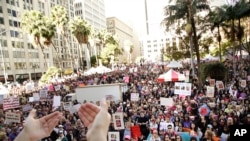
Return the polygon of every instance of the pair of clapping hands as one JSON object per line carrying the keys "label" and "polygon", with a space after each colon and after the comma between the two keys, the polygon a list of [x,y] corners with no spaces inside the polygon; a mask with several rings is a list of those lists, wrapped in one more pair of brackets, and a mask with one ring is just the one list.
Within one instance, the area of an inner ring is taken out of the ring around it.
{"label": "pair of clapping hands", "polygon": [[[105,100],[103,100],[100,107],[91,103],[86,103],[81,105],[78,112],[80,118],[84,125],[88,127],[87,138],[88,141],[95,141],[100,140],[104,141],[107,140],[106,138],[111,118],[111,117],[107,110],[107,105]],[[62,117],[61,113],[57,111],[50,114],[39,119],[36,119],[36,110],[32,109],[28,117],[25,121],[23,130],[19,133],[15,140],[16,141],[36,141],[49,136],[57,124],[58,124]]]}

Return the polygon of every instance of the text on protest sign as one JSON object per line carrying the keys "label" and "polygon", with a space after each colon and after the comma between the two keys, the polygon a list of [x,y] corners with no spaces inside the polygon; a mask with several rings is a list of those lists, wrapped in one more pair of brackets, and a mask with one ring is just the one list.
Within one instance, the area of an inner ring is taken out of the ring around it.
{"label": "text on protest sign", "polygon": [[16,123],[20,123],[20,114],[16,113],[6,112],[5,114],[5,118],[7,123],[11,123],[15,122]]}
{"label": "text on protest sign", "polygon": [[160,104],[163,106],[173,106],[173,99],[171,98],[167,98],[161,97],[160,100]]}
{"label": "text on protest sign", "polygon": [[3,101],[3,110],[13,109],[16,108],[20,107],[19,101],[19,97],[11,97],[9,98],[4,98]]}

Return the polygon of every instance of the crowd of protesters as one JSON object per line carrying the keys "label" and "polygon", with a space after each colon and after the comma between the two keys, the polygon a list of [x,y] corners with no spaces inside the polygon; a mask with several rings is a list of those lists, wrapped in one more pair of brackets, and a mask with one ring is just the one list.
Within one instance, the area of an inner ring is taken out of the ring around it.
{"label": "crowd of protesters", "polygon": [[[95,85],[119,83],[124,83],[124,77],[129,77],[128,86],[128,91],[123,94],[123,100],[119,102],[110,102],[109,112],[111,115],[117,112],[123,112],[124,117],[125,129],[120,130],[116,130],[112,121],[110,125],[109,131],[115,131],[119,132],[121,141],[136,140],[163,141],[177,141],[186,140],[184,132],[188,134],[190,141],[194,141],[198,140],[205,141],[228,141],[230,133],[229,130],[229,125],[250,124],[250,107],[249,102],[250,98],[249,93],[249,86],[248,76],[250,76],[250,62],[246,60],[241,60],[237,65],[235,78],[233,74],[224,83],[224,90],[218,90],[215,85],[214,97],[210,98],[206,97],[206,88],[209,84],[204,82],[200,90],[198,86],[198,81],[194,76],[192,80],[192,92],[190,96],[181,97],[174,94],[174,82],[158,82],[157,77],[168,70],[165,65],[149,64],[129,65],[124,69],[120,70],[119,65],[115,67],[115,71],[104,74],[95,74],[87,76],[83,76],[80,74],[65,78],[60,78],[60,81],[55,80],[47,85],[34,88],[32,91],[26,91],[24,84],[20,86],[12,85],[12,89],[19,89],[17,94],[20,99],[20,105],[23,106],[28,104],[37,110],[37,117],[42,117],[58,109],[63,114],[63,118],[58,125],[53,131],[50,136],[41,141],[78,141],[85,140],[86,132],[87,128],[82,123],[77,114],[64,109],[63,107],[53,108],[52,97],[60,95],[62,98],[69,93],[74,93],[74,91],[80,84],[89,85]],[[22,129],[25,119],[28,115],[29,111],[25,111],[22,107],[8,110],[21,115],[20,123],[5,123],[5,111],[0,110],[0,141],[14,141],[15,138]],[[32,97],[33,93],[37,92],[50,86],[59,86],[60,90],[55,91],[53,88],[48,91],[47,99],[41,101],[29,102],[29,97]],[[171,98],[175,101],[173,105],[168,107],[160,105],[160,97]],[[210,113],[204,116],[200,114],[198,109],[204,104],[208,106]],[[134,126],[139,126],[141,136],[135,137],[130,129]],[[139,93],[140,99],[135,102],[130,100],[130,93]],[[183,64],[183,68],[174,69],[180,73],[184,73],[190,69],[188,65]],[[228,70],[233,70],[232,61],[226,60],[224,63]],[[241,80],[246,80],[247,84],[245,88],[240,85]],[[77,99],[71,103],[74,105],[78,104]]]}

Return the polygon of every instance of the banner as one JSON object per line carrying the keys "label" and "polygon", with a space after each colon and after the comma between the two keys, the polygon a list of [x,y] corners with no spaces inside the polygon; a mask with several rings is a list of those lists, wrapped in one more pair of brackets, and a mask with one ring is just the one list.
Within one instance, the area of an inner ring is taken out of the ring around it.
{"label": "banner", "polygon": [[191,85],[192,87],[191,83],[176,82],[175,81],[174,92],[175,94],[182,95],[191,95]]}
{"label": "banner", "polygon": [[120,136],[119,132],[108,132],[108,141],[120,141]]}
{"label": "banner", "polygon": [[114,128],[117,130],[125,129],[124,128],[124,122],[123,117],[123,113],[116,113],[112,115],[113,117]]}
{"label": "banner", "polygon": [[138,101],[139,99],[139,93],[131,93],[131,101]]}
{"label": "banner", "polygon": [[168,98],[160,97],[160,104],[163,106],[173,106],[173,99],[172,98]]}
{"label": "banner", "polygon": [[11,97],[9,98],[4,98],[3,101],[3,110],[13,109],[16,108],[20,107],[19,101],[19,97]]}
{"label": "banner", "polygon": [[5,115],[5,120],[7,123],[11,123],[15,122],[16,123],[20,123],[20,114],[16,113],[6,112]]}

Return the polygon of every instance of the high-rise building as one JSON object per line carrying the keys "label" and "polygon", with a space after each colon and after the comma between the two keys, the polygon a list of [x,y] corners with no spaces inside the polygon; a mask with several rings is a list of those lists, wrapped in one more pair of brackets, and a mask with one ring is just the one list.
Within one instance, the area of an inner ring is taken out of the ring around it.
{"label": "high-rise building", "polygon": [[98,31],[102,29],[106,29],[106,20],[105,13],[104,0],[74,0],[75,17],[76,16],[80,16],[81,17],[93,26],[96,31]]}
{"label": "high-rise building", "polygon": [[[47,48],[44,48],[45,58],[40,48],[33,46],[28,39],[28,36],[22,31],[20,27],[21,17],[23,13],[27,10],[37,10],[43,13],[44,15],[49,16],[51,11],[52,7],[56,5],[60,5],[65,7],[68,13],[68,16],[71,20],[77,13],[77,9],[74,4],[73,0],[5,0],[0,0],[0,41],[1,45],[0,50],[0,81],[4,82],[5,79],[4,76],[7,76],[8,81],[23,81],[29,79],[39,79],[42,75],[46,71],[48,67],[55,66],[59,64],[57,60],[60,60],[60,68],[67,69],[72,69],[72,67],[77,68],[79,64],[77,63],[79,58],[78,51],[78,44],[69,30],[65,31],[66,35],[67,36],[63,37],[57,33],[53,39],[53,45],[51,45]],[[105,10],[103,0],[94,1],[90,0],[84,0],[84,14],[85,14],[84,18],[92,25],[97,29],[101,29],[106,27]],[[68,40],[67,45],[65,38]],[[57,58],[56,51],[58,55]]]}

